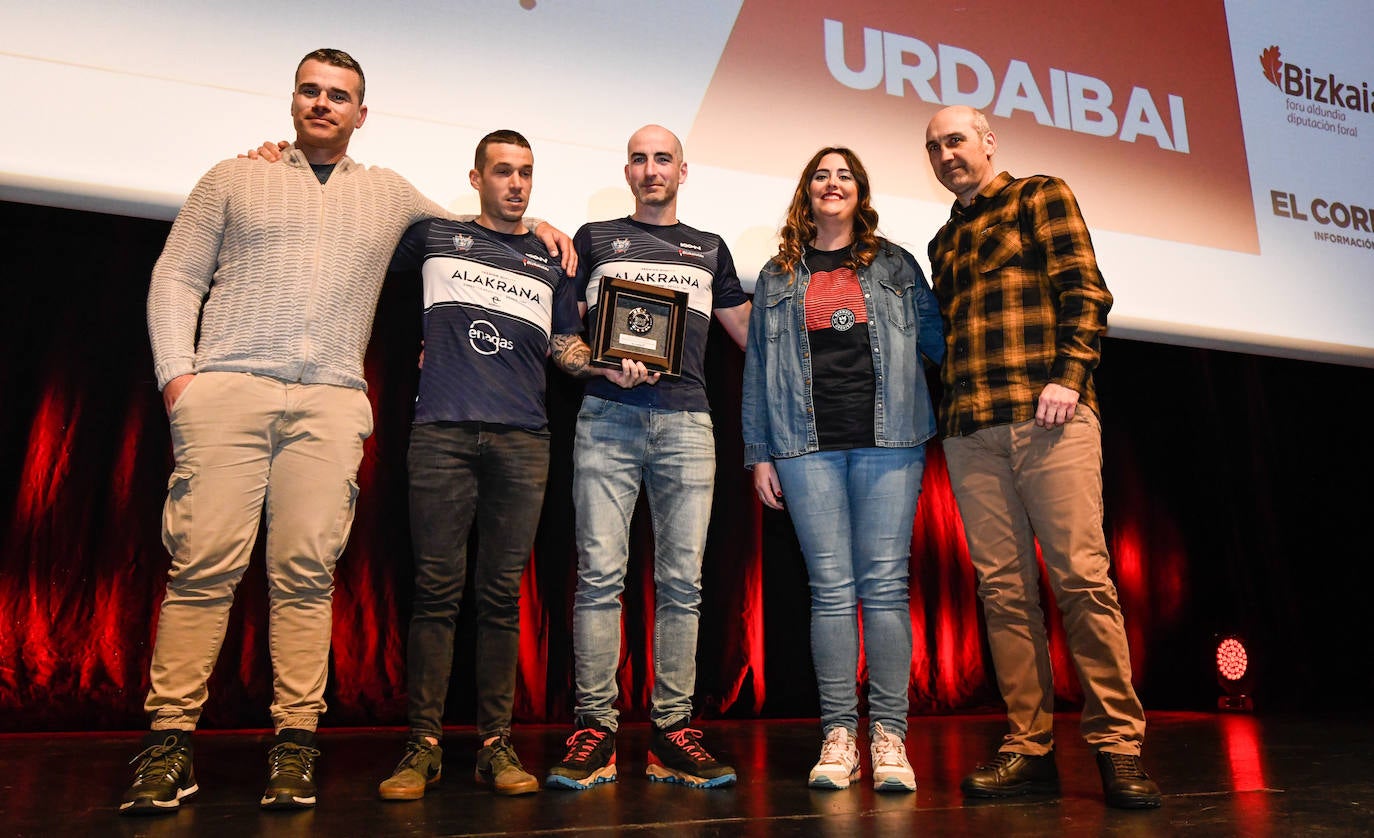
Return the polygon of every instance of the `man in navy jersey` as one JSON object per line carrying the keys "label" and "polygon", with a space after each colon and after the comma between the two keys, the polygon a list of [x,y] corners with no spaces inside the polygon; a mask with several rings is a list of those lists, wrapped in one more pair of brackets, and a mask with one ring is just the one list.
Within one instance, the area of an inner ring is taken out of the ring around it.
{"label": "man in navy jersey", "polygon": [[703,379],[705,346],[713,312],[739,347],[745,344],[750,308],[725,241],[677,221],[677,194],[688,173],[679,138],[662,126],[648,125],[635,132],[628,142],[625,176],[636,203],[631,217],[584,224],[573,239],[579,261],[575,283],[594,335],[601,282],[608,278],[625,278],[687,292],[689,304],[680,378],[650,377],[646,385],[623,390],[596,378],[588,383],[576,427],[573,482],[579,567],[574,606],[576,726],[563,761],[548,773],[548,787],[581,789],[616,779],[614,736],[618,726],[616,677],[621,651],[621,598],[628,561],[629,529],[641,486],[645,486],[653,521],[655,549],[654,680],[650,718],[654,728],[646,772],[651,779],[705,788],[733,785],[735,769],[714,759],[702,744],[702,731],[691,727],[702,564],[714,486],[715,459],[713,430]]}
{"label": "man in navy jersey", "polygon": [[589,366],[590,350],[582,338],[575,286],[523,221],[532,185],[533,157],[528,141],[516,131],[491,132],[478,143],[469,182],[479,192],[481,212],[472,222],[432,219],[412,225],[393,257],[392,270],[420,269],[424,286],[424,353],[408,456],[415,587],[407,653],[409,736],[403,758],[378,790],[384,800],[416,800],[440,778],[442,719],[449,685],[455,627],[468,569],[467,543],[474,520],[479,538],[475,563],[477,730],[482,746],[477,755],[475,779],[502,795],[537,792],[540,782],[524,770],[510,740],[519,640],[519,590],[533,544],[548,475],[549,441],[545,404],[545,359],[550,353],[557,366],[578,377],[596,376],[614,387],[632,387],[646,379],[644,365],[627,360],[615,371]]}

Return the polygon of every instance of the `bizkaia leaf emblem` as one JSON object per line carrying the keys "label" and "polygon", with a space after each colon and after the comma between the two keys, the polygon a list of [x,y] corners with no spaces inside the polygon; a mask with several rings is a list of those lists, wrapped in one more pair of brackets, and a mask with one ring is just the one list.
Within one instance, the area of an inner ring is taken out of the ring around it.
{"label": "bizkaia leaf emblem", "polygon": [[1280,57],[1280,48],[1276,45],[1272,45],[1261,52],[1260,61],[1266,79],[1276,86],[1281,86],[1281,76],[1283,63]]}

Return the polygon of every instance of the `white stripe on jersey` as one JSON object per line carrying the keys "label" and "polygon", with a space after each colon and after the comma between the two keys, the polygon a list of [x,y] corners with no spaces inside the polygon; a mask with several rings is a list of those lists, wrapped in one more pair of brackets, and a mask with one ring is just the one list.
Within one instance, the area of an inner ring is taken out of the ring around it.
{"label": "white stripe on jersey", "polygon": [[540,330],[546,337],[550,334],[554,291],[547,283],[517,272],[494,268],[480,262],[448,256],[429,256],[422,266],[425,312],[437,305],[456,303],[478,306],[523,321]]}
{"label": "white stripe on jersey", "polygon": [[589,279],[586,294],[586,299],[590,307],[594,307],[600,296],[600,281],[603,276],[627,279],[686,292],[689,296],[688,306],[691,311],[710,320],[713,310],[712,272],[703,267],[677,263],[666,265],[661,263],[630,260],[612,260],[598,264]]}

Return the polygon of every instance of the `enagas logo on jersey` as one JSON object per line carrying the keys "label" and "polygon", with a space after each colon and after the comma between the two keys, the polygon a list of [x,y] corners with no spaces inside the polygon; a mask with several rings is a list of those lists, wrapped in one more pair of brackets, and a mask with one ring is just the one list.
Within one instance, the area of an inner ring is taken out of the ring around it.
{"label": "enagas logo on jersey", "polygon": [[612,249],[615,254],[622,254],[627,252],[630,247],[630,239],[626,238],[617,238],[612,241]]}
{"label": "enagas logo on jersey", "polygon": [[464,252],[470,250],[474,242],[473,236],[465,234],[457,234],[453,236],[453,243],[456,250],[460,252]]}
{"label": "enagas logo on jersey", "polygon": [[513,342],[501,336],[495,326],[486,320],[475,320],[470,326],[468,332],[471,347],[481,355],[493,355],[503,349],[514,349]]}

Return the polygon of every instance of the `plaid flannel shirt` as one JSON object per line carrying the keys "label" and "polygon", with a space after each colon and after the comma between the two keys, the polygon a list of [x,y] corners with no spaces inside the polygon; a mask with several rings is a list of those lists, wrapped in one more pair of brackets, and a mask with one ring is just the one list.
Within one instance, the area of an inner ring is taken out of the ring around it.
{"label": "plaid flannel shirt", "polygon": [[939,410],[942,435],[963,436],[988,427],[1033,419],[1039,394],[1049,381],[1079,392],[1079,404],[1099,412],[1092,377],[1113,298],[1099,272],[1089,233],[1071,189],[1060,179],[1041,175],[1017,179],[1002,171],[966,208],[955,201],[950,218],[928,245],[934,289],[944,318],[947,351],[942,370],[943,396]]}

